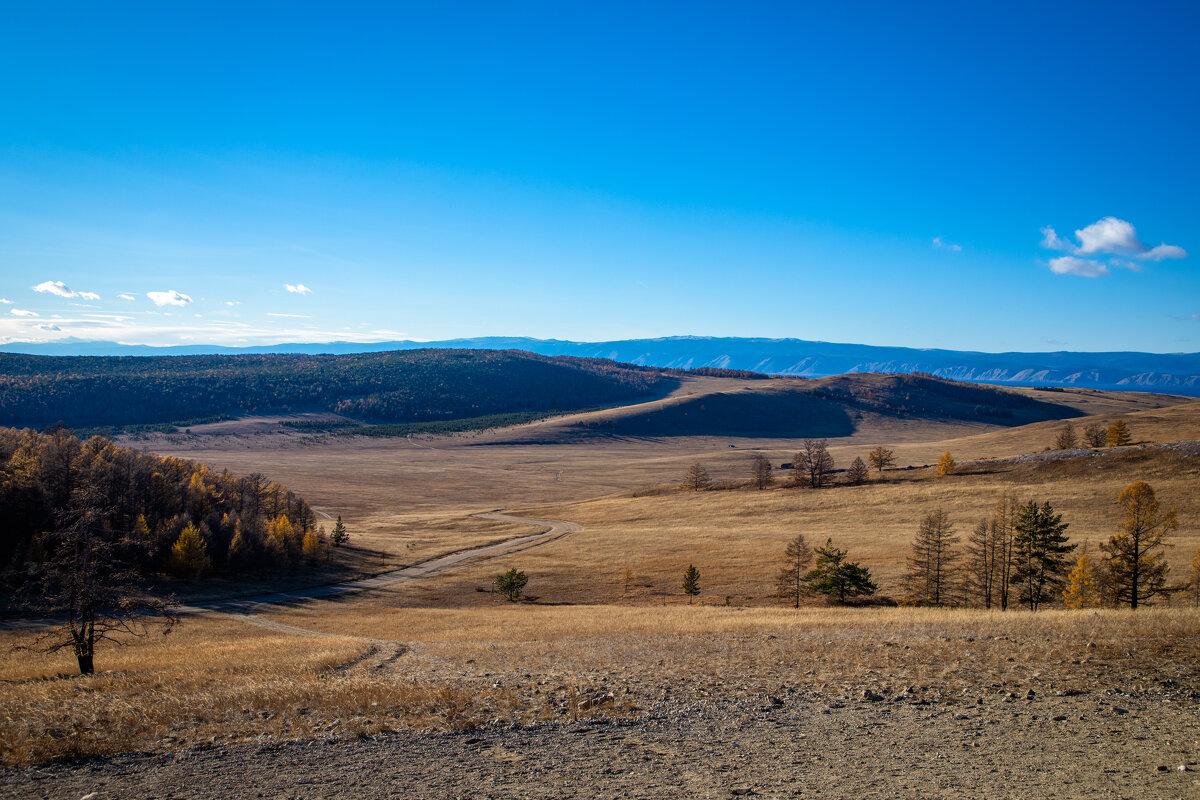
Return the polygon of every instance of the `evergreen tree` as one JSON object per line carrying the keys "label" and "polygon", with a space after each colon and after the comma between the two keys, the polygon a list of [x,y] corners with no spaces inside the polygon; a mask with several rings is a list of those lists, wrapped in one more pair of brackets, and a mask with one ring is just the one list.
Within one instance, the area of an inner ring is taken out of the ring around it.
{"label": "evergreen tree", "polygon": [[846,473],[847,482],[853,485],[860,485],[868,480],[869,476],[869,471],[867,465],[860,457],[856,457],[851,464]]}
{"label": "evergreen tree", "polygon": [[806,572],[813,559],[813,551],[801,533],[786,543],[782,567],[777,578],[777,594],[792,604],[794,608],[799,608],[800,601],[806,590],[805,577]]}
{"label": "evergreen tree", "polygon": [[494,580],[495,591],[505,597],[507,601],[514,602],[520,598],[528,582],[527,574],[514,568],[496,576]]}
{"label": "evergreen tree", "polygon": [[869,571],[857,563],[846,561],[847,551],[833,547],[831,537],[825,545],[816,549],[816,562],[814,568],[805,575],[804,579],[809,591],[831,597],[836,597],[840,604],[845,604],[848,598],[873,594],[878,588],[871,580]]}
{"label": "evergreen tree", "polygon": [[1068,576],[1066,587],[1063,591],[1063,600],[1065,608],[1072,609],[1096,608],[1101,606],[1101,598],[1096,584],[1093,564],[1085,551],[1079,558],[1074,568]]}
{"label": "evergreen tree", "polygon": [[1145,602],[1166,591],[1166,577],[1168,566],[1162,552],[1168,534],[1179,526],[1175,510],[1161,511],[1152,488],[1145,481],[1136,481],[1128,486],[1120,493],[1118,502],[1125,512],[1117,533],[1102,548],[1108,557],[1108,567],[1117,601],[1136,609],[1140,603]]}
{"label": "evergreen tree", "polygon": [[197,527],[193,524],[189,523],[183,530],[171,549],[170,564],[171,571],[178,576],[193,579],[200,576],[211,567],[211,560],[207,552],[207,546]]}
{"label": "evergreen tree", "polygon": [[331,540],[334,546],[340,546],[348,542],[349,536],[340,514],[338,515],[331,534]]}
{"label": "evergreen tree", "polygon": [[693,565],[689,565],[684,574],[682,585],[684,594],[688,596],[690,604],[692,598],[700,593],[700,571]]}
{"label": "evergreen tree", "polygon": [[939,508],[927,514],[919,524],[918,531],[911,545],[912,551],[907,562],[908,571],[904,582],[907,592],[906,600],[912,604],[938,607],[955,604],[957,599],[953,590],[952,570],[959,556],[954,547],[961,539],[954,535],[953,526],[944,510]]}
{"label": "evergreen tree", "polygon": [[937,466],[937,474],[940,476],[946,476],[954,473],[957,465],[956,462],[949,451],[945,451],[939,458]]}
{"label": "evergreen tree", "polygon": [[1192,601],[1194,606],[1200,607],[1200,548],[1197,548],[1190,565],[1190,571],[1188,581],[1185,588],[1185,591]]}
{"label": "evergreen tree", "polygon": [[1067,557],[1077,546],[1069,543],[1065,531],[1069,524],[1061,522],[1062,514],[1055,514],[1049,501],[1040,506],[1032,500],[1019,511],[1013,544],[1014,550],[1013,583],[1019,587],[1021,601],[1028,604],[1033,612],[1042,604],[1051,600],[1061,591],[1069,565]]}
{"label": "evergreen tree", "polygon": [[1119,419],[1108,428],[1106,436],[1106,442],[1109,447],[1128,446],[1132,441],[1131,434],[1126,423],[1123,420]]}

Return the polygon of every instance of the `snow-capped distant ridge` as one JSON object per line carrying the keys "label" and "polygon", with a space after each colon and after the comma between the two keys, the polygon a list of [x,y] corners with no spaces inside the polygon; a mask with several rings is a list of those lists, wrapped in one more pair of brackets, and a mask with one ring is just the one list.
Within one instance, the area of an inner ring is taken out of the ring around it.
{"label": "snow-capped distant ridge", "polygon": [[1007,385],[1055,386],[1164,392],[1200,396],[1200,353],[1079,352],[1005,353],[888,347],[791,339],[723,337],[682,335],[660,338],[589,342],[519,337],[484,337],[425,342],[407,341],[373,342],[288,343],[242,348],[200,345],[168,347],[135,346],[73,340],[54,343],[12,343],[0,346],[0,351],[45,355],[178,355],[256,353],[355,353],[426,348],[519,349],[542,354],[600,358],[641,365],[686,369],[712,367],[811,378],[858,372],[906,373],[921,372],[952,380]]}

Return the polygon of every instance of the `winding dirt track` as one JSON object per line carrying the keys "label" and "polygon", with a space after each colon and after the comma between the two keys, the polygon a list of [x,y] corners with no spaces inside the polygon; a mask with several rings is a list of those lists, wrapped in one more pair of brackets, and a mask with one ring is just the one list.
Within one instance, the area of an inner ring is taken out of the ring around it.
{"label": "winding dirt track", "polygon": [[257,617],[258,608],[265,605],[283,605],[302,600],[326,599],[363,591],[386,588],[407,582],[426,578],[452,570],[464,564],[519,552],[556,540],[581,529],[578,523],[555,520],[540,520],[493,512],[472,515],[477,518],[531,525],[546,529],[541,532],[489,545],[455,551],[408,567],[362,579],[292,591],[241,598],[203,602],[182,606],[178,610],[184,613],[198,613],[211,612],[229,614],[245,621],[275,630],[311,635],[323,635],[310,630],[291,626]]}

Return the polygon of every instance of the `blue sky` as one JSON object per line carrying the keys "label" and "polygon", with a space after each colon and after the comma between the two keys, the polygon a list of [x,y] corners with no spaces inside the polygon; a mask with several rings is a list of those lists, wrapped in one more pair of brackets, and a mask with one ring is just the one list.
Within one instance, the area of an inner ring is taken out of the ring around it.
{"label": "blue sky", "polygon": [[413,339],[511,335],[588,340],[685,334],[782,337],[978,350],[1200,350],[1200,125],[1200,5],[1189,3],[706,3],[270,4],[266,3],[8,3],[0,17],[0,341],[84,338],[148,344]]}

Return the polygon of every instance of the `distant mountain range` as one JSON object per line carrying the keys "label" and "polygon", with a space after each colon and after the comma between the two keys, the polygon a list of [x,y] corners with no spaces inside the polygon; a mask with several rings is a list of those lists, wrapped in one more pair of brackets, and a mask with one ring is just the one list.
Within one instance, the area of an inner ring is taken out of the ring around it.
{"label": "distant mountain range", "polygon": [[954,380],[1005,385],[1062,386],[1159,392],[1200,396],[1200,353],[1158,354],[1131,352],[1096,352],[998,353],[858,345],[786,339],[683,336],[598,342],[580,342],[513,337],[483,337],[432,342],[394,341],[371,343],[292,343],[241,348],[204,345],[157,347],[74,340],[40,344],[16,343],[0,346],[0,351],[44,355],[170,355],[287,353],[340,354],[431,348],[524,350],[544,355],[566,355],[607,359],[642,365],[678,368],[714,367],[810,377],[862,372],[903,373],[922,372]]}

